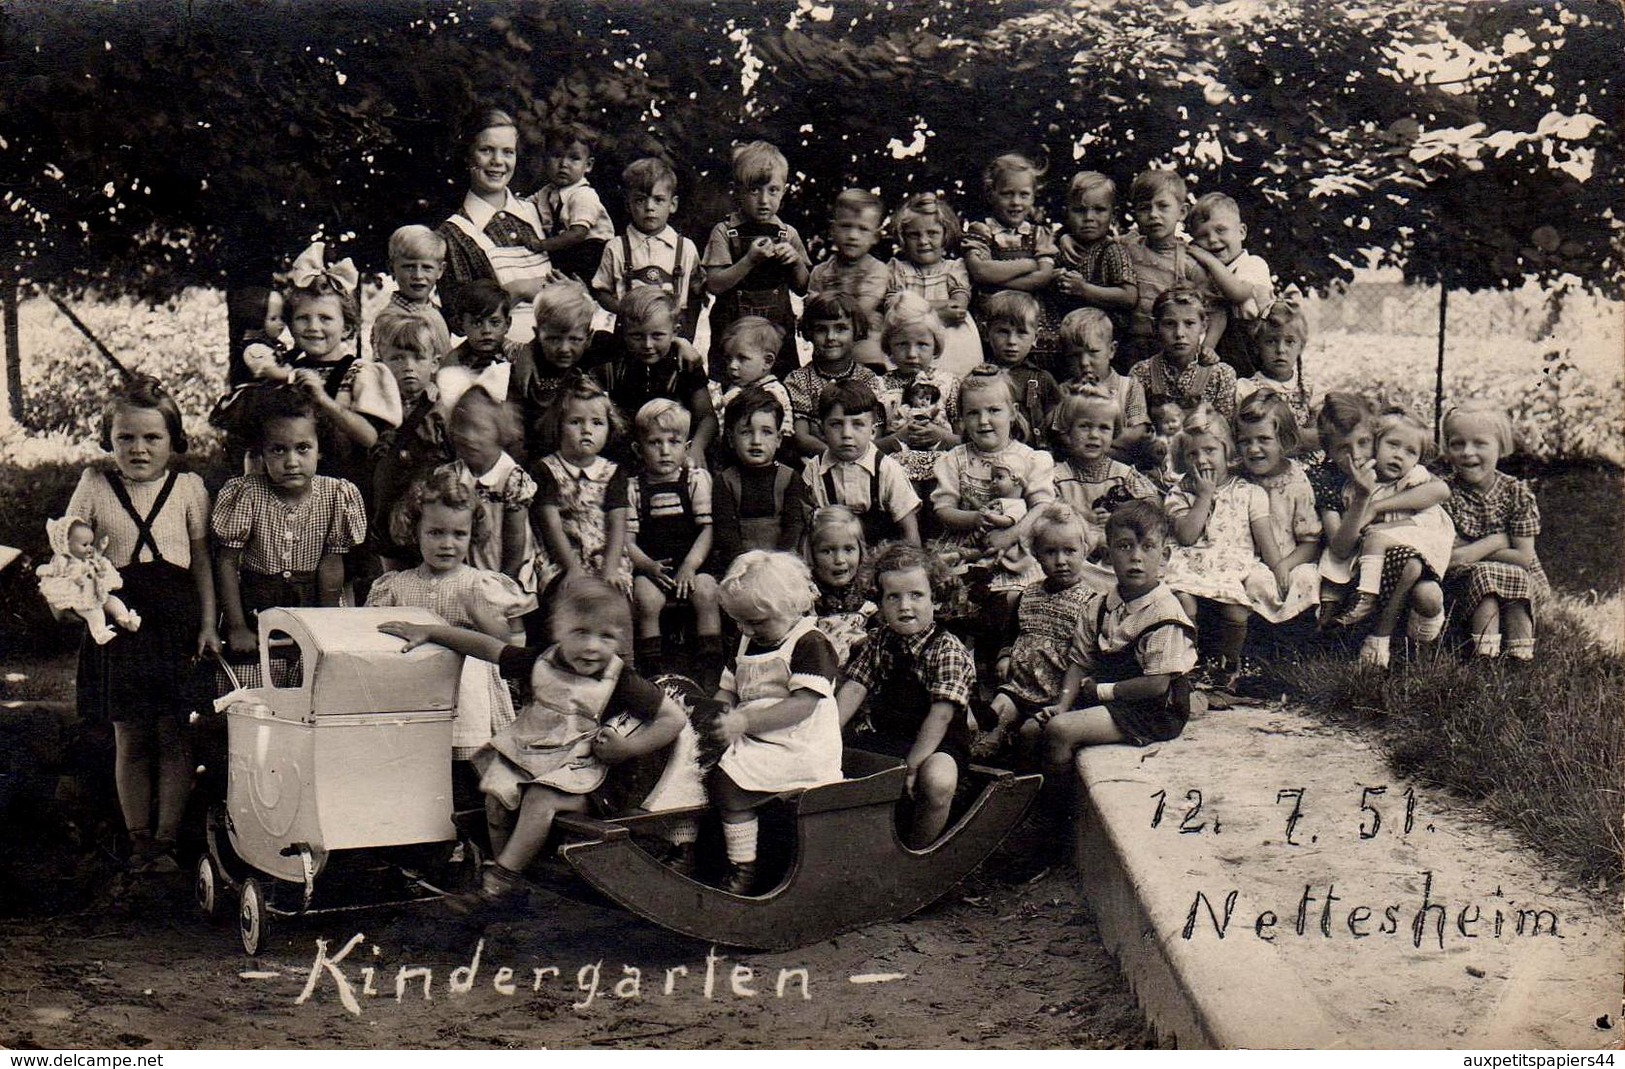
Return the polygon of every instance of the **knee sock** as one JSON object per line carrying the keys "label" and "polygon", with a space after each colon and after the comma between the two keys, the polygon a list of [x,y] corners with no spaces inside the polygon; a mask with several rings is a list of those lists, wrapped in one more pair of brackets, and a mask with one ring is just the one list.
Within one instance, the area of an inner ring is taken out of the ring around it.
{"label": "knee sock", "polygon": [[1359,594],[1375,596],[1380,593],[1384,561],[1384,553],[1363,554],[1359,559],[1359,576],[1357,590]]}
{"label": "knee sock", "polygon": [[1390,662],[1390,636],[1373,636],[1365,637],[1361,647],[1359,656],[1362,663],[1372,664],[1378,667],[1387,668]]}
{"label": "knee sock", "polygon": [[747,820],[739,823],[723,822],[723,831],[727,858],[731,863],[740,864],[753,863],[756,859],[758,824],[757,818],[752,814]]}
{"label": "knee sock", "polygon": [[1506,643],[1506,654],[1513,659],[1527,661],[1533,660],[1534,650],[1534,638],[1527,638],[1509,639]]}
{"label": "knee sock", "polygon": [[1501,634],[1495,633],[1477,635],[1475,642],[1475,655],[1486,657],[1495,657],[1500,655],[1502,646]]}

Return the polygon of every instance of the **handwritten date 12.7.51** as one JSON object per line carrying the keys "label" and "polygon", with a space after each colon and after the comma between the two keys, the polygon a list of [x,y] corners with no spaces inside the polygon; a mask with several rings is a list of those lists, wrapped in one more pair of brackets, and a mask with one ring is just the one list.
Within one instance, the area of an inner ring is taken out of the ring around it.
{"label": "handwritten date 12.7.51", "polygon": [[[1358,813],[1358,824],[1344,829],[1355,831],[1359,841],[1373,840],[1384,832],[1408,837],[1417,827],[1418,798],[1414,787],[1406,786],[1401,793],[1402,807],[1387,797],[1390,791],[1388,785],[1361,785],[1354,813]],[[1154,802],[1149,825],[1154,829],[1166,826],[1177,830],[1179,834],[1220,834],[1223,824],[1200,788],[1193,787],[1171,800],[1167,789],[1159,789],[1148,796]],[[1302,846],[1318,842],[1319,834],[1305,834],[1304,823],[1309,814],[1306,807],[1310,792],[1307,787],[1286,787],[1276,791],[1274,799],[1285,845]],[[1431,832],[1434,825],[1426,824],[1425,830]]]}

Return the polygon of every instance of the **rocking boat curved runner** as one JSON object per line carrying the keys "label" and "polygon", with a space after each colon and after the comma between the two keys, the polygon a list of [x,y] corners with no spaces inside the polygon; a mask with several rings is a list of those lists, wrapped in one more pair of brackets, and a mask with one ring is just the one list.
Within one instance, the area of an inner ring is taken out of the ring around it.
{"label": "rocking boat curved runner", "polygon": [[742,897],[696,882],[663,865],[634,841],[634,833],[651,833],[675,816],[696,815],[697,810],[643,814],[609,821],[563,815],[556,822],[572,839],[559,852],[574,870],[606,896],[652,923],[704,941],[759,950],[782,950],[807,945],[869,924],[901,919],[938,900],[980,864],[1002,841],[1036,797],[1043,777],[983,768],[972,769],[982,784],[979,795],[937,841],[921,851],[907,848],[897,835],[896,807],[903,794],[906,770],[896,759],[849,748],[843,758],[847,780],[779,796],[792,810],[796,829],[795,852],[779,884],[761,895]]}

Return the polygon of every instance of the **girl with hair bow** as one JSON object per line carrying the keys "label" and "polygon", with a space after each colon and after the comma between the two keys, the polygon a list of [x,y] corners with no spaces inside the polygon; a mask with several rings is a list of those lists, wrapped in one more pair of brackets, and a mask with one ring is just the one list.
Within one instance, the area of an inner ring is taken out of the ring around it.
{"label": "girl with hair bow", "polygon": [[377,442],[379,431],[400,425],[402,404],[397,382],[382,363],[358,360],[352,343],[359,333],[359,274],[349,258],[328,265],[325,244],[317,241],[298,256],[289,271],[285,304],[296,351],[292,363],[292,383],[306,391],[316,409],[321,433],[322,474],[351,480],[368,493],[370,479],[365,463],[366,452]]}

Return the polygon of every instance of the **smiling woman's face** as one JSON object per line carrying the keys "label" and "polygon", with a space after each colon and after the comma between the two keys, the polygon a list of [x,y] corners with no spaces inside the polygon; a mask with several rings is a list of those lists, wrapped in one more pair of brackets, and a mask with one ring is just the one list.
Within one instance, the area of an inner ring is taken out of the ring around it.
{"label": "smiling woman's face", "polygon": [[506,190],[514,175],[517,161],[518,131],[513,125],[490,126],[480,131],[469,145],[470,190],[480,196],[501,194]]}

